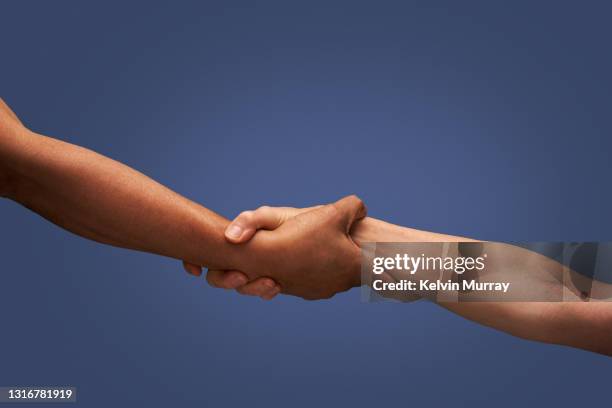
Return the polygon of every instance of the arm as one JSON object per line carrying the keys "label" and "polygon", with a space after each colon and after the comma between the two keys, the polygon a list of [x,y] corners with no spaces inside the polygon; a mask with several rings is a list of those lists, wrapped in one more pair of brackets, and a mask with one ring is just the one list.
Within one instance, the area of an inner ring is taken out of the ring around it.
{"label": "arm", "polygon": [[96,241],[126,248],[144,251],[207,265],[238,267],[234,261],[238,255],[238,248],[230,246],[223,238],[223,231],[229,221],[211,211],[177,194],[142,174],[122,164],[87,149],[31,132],[16,120],[10,120],[6,112],[0,119],[0,190],[4,196],[21,204],[60,226],[74,233]]}
{"label": "arm", "polygon": [[[612,304],[605,302],[586,303],[574,301],[568,302],[438,302],[439,305],[452,312],[476,322],[511,334],[522,338],[549,343],[571,346],[605,354],[612,355]],[[402,227],[371,218],[367,218],[354,226],[353,237],[358,242],[462,242],[471,240],[465,238],[434,233]]]}
{"label": "arm", "polygon": [[[331,296],[354,285],[355,271],[359,270],[359,250],[347,233],[354,221],[365,216],[365,207],[357,197],[348,197],[305,213],[289,221],[276,231],[260,234],[245,245],[232,245],[223,238],[228,221],[215,213],[177,194],[133,169],[89,150],[32,132],[25,128],[10,109],[0,99],[0,194],[22,204],[58,225],[81,236],[103,243],[157,254],[184,260],[197,265],[243,271],[251,281],[268,274],[282,285],[285,293],[311,299]],[[325,273],[330,264],[337,270],[336,274]],[[323,237],[323,243],[314,236]]]}
{"label": "arm", "polygon": [[[436,302],[442,307],[465,318],[522,338],[544,342],[571,346],[605,354],[612,355],[612,304],[605,302],[589,303],[573,302]],[[475,241],[467,238],[448,235],[402,227],[369,217],[354,224],[351,233],[353,240],[360,245],[366,242],[458,242]],[[242,213],[232,222],[232,226],[238,226],[244,231],[238,240],[231,236],[228,229],[227,239],[233,242],[242,242],[251,238],[258,229],[274,229],[292,217],[304,210],[284,207],[272,212],[268,207],[265,211],[258,210]],[[264,288],[255,281],[246,285],[240,292],[249,295],[260,296]],[[225,277],[223,271],[210,271],[209,281],[216,285],[223,285]],[[545,280],[534,279],[533,284],[543,288],[549,283]],[[547,263],[551,260],[543,259],[543,263]]]}

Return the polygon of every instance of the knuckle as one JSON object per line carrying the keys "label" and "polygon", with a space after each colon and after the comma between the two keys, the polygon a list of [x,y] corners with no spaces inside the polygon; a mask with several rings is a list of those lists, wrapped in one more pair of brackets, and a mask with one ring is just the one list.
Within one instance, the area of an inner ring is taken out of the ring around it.
{"label": "knuckle", "polygon": [[365,205],[362,199],[357,196],[357,195],[354,194],[349,196],[351,201],[353,202],[353,204],[361,209],[365,209]]}
{"label": "knuckle", "polygon": [[329,204],[324,206],[323,210],[327,213],[327,215],[333,218],[333,217],[337,217],[341,216],[341,211],[337,204],[333,203],[334,204]]}
{"label": "knuckle", "polygon": [[238,215],[237,220],[239,220],[247,223],[252,221],[254,217],[254,212],[251,210],[246,210],[248,211],[244,211]]}
{"label": "knuckle", "polygon": [[332,298],[335,294],[335,292],[334,291],[326,290],[322,292],[321,292],[318,297],[321,300],[327,300]]}
{"label": "knuckle", "polygon": [[326,300],[330,299],[335,295],[332,293],[325,293],[321,295],[321,300]]}
{"label": "knuckle", "polygon": [[255,286],[251,288],[250,287],[248,291],[250,295],[257,296],[262,296],[266,294],[266,290],[261,287],[257,286]]}
{"label": "knuckle", "polygon": [[217,288],[219,287],[217,283],[214,278],[213,274],[209,273],[207,273],[206,278],[207,283],[211,286]]}

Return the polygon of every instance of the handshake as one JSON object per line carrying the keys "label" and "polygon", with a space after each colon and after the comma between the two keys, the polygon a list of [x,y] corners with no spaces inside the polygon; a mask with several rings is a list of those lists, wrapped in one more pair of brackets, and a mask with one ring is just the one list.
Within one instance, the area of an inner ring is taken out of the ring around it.
{"label": "handshake", "polygon": [[360,199],[351,195],[331,204],[302,209],[262,207],[254,211],[243,212],[232,223],[209,209],[178,194],[134,169],[90,150],[33,132],[26,127],[8,105],[0,99],[0,196],[11,199],[63,228],[83,237],[114,246],[143,251],[184,260],[186,269],[195,275],[201,275],[201,266],[209,267],[208,282],[214,286],[237,289],[241,293],[260,296],[269,299],[281,292],[309,299],[329,298],[335,294],[359,285],[361,251],[350,235],[351,230],[367,213]]}
{"label": "handshake", "polygon": [[[252,211],[244,211],[226,227],[224,234],[227,241],[241,249],[235,269],[229,270],[210,268],[206,277],[209,284],[214,287],[237,290],[240,294],[257,296],[268,301],[280,293],[290,294],[310,300],[330,298],[336,294],[360,285],[361,250],[349,233],[366,215],[366,207],[357,196],[348,196],[332,204],[300,209],[288,207],[272,207],[264,206]],[[184,261],[185,270],[196,277],[202,274],[201,266]]]}
{"label": "handshake", "polygon": [[[366,208],[359,198],[350,195],[334,203],[305,209],[264,207],[241,213],[232,223],[203,206],[185,198],[130,167],[87,149],[30,131],[0,98],[0,195],[24,206],[72,233],[102,243],[183,260],[186,270],[196,276],[201,276],[201,266],[209,267],[207,279],[211,285],[270,300],[280,292],[312,300],[328,298],[361,284],[361,245],[366,242],[464,242],[470,239],[407,228],[366,217]],[[538,303],[512,302],[438,302],[445,308],[469,319],[524,338],[576,347],[612,355],[612,309],[607,302],[585,303],[583,298],[576,296],[573,302]],[[540,293],[551,293],[551,283],[556,289],[563,280],[549,278],[559,271],[555,262],[517,247],[495,257],[496,269],[505,280],[525,278],[524,283],[531,289]],[[597,290],[601,293],[612,294],[612,284],[600,283]],[[384,273],[381,278],[392,282],[394,277]]]}

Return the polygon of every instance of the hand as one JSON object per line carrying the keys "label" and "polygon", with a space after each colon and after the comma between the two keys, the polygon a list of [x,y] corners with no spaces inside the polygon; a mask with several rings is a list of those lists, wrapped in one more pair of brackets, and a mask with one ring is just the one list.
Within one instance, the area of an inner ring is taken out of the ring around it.
{"label": "hand", "polygon": [[[238,215],[227,227],[225,231],[225,236],[228,241],[237,244],[246,242],[252,238],[259,229],[274,230],[291,218],[308,211],[322,207],[318,206],[302,208],[286,207],[275,207],[263,206],[257,209],[245,211]],[[247,276],[243,272],[209,269],[206,278],[210,285],[217,288],[232,289],[243,295],[260,297],[264,300],[270,300],[280,293],[281,289],[277,283],[270,278],[258,278],[249,282]],[[351,231],[351,239],[359,245],[363,242],[384,241],[386,237],[395,232],[396,226],[368,217],[366,217],[353,224]],[[188,273],[198,277],[202,275],[202,270],[200,266],[184,262],[183,266]],[[409,239],[403,235],[394,239],[398,241]]]}
{"label": "hand", "polygon": [[[365,207],[357,197],[348,197],[330,205],[301,209],[285,207],[279,208],[263,207],[257,210],[242,213],[226,228],[226,237],[230,242],[241,243],[248,241],[258,229],[267,229],[254,236],[252,243],[261,243],[261,248],[284,248],[266,260],[275,266],[266,274],[280,282],[284,292],[310,299],[331,297],[336,293],[358,285],[360,280],[359,274],[360,252],[348,234],[353,223],[365,216]],[[236,271],[213,271],[208,272],[207,279],[212,286],[237,289],[240,293],[260,296],[268,300],[278,294],[280,288],[267,278],[259,278],[247,283],[247,276]],[[195,265],[185,264],[187,271],[198,276],[202,270]],[[270,230],[276,230],[273,234]]]}
{"label": "hand", "polygon": [[[275,230],[288,220],[299,214],[321,207],[319,206],[303,208],[263,206],[257,209],[242,212],[229,224],[225,231],[225,236],[228,241],[237,244],[245,243],[251,239],[259,229]],[[209,269],[206,276],[207,282],[212,286],[217,288],[234,289],[240,294],[260,297],[264,300],[270,300],[280,293],[281,287],[273,280],[267,277],[257,278],[249,282],[247,277],[243,272]],[[199,277],[202,273],[202,267],[187,262],[183,262],[184,269],[192,275]]]}

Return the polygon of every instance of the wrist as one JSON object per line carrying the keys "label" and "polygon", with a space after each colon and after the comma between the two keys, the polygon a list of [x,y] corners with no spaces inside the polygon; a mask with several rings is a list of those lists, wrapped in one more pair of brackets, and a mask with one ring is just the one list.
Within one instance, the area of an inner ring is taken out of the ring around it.
{"label": "wrist", "polygon": [[355,223],[351,231],[351,235],[354,241],[360,246],[368,242],[412,242],[422,240],[423,236],[421,231],[406,228],[377,219],[369,217],[367,217]]}
{"label": "wrist", "polygon": [[361,247],[363,243],[372,242],[453,242],[476,241],[468,238],[437,233],[414,229],[400,226],[382,221],[374,218],[367,217],[356,223],[351,231],[351,235],[354,241]]}
{"label": "wrist", "polygon": [[274,276],[278,271],[279,267],[272,266],[289,251],[287,249],[283,249],[270,245],[269,235],[274,233],[269,231],[259,230],[249,241],[242,243],[229,243],[230,247],[230,256],[234,266],[233,269],[243,272],[251,280],[267,274]]}
{"label": "wrist", "polygon": [[198,225],[191,230],[196,234],[189,239],[188,253],[184,259],[188,261],[211,269],[224,270],[239,270],[244,263],[244,252],[241,244],[233,244],[227,241],[224,234],[226,228],[230,221],[215,213],[209,212],[197,205],[196,211],[197,215],[191,222],[191,225]]}

